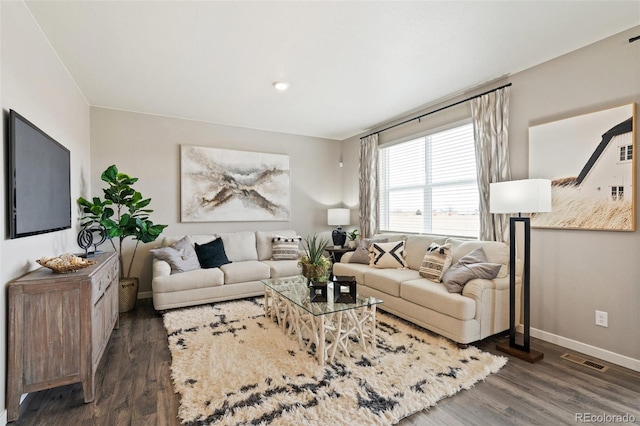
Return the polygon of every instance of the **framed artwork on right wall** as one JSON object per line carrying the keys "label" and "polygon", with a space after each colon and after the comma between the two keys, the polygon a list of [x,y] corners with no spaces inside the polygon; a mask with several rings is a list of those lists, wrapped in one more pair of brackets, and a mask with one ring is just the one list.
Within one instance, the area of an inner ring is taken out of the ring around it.
{"label": "framed artwork on right wall", "polygon": [[635,193],[636,171],[636,103],[530,127],[529,132],[529,178],[544,178],[552,180],[552,212],[531,215],[531,225],[535,227],[591,230],[636,231],[635,216],[636,197]]}

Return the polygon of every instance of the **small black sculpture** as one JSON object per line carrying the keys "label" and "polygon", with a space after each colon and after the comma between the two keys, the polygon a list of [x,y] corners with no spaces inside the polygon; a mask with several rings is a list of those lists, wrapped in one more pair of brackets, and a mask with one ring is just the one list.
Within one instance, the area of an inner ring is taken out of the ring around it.
{"label": "small black sculpture", "polygon": [[[96,248],[107,240],[107,233],[105,228],[101,225],[98,226],[94,226],[88,227],[83,228],[79,233],[77,239],[78,244],[85,252],[85,258],[93,257],[96,253],[100,253]],[[94,233],[98,233],[100,238],[98,242],[94,242]],[[93,252],[89,253],[89,248],[93,245],[94,247]]]}

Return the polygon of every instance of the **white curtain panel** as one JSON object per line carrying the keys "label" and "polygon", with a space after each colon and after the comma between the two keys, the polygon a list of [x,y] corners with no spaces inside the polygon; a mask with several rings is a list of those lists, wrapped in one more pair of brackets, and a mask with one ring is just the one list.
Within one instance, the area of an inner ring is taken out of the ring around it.
{"label": "white curtain panel", "polygon": [[362,238],[369,238],[376,234],[378,230],[378,134],[374,134],[361,139],[360,145],[359,180],[359,215],[361,234]]}
{"label": "white curtain panel", "polygon": [[489,209],[490,183],[507,181],[511,180],[508,145],[509,93],[511,87],[506,87],[471,100],[471,107],[474,126],[478,183],[480,195],[480,239],[508,242],[509,238],[509,216],[501,214],[490,214]]}

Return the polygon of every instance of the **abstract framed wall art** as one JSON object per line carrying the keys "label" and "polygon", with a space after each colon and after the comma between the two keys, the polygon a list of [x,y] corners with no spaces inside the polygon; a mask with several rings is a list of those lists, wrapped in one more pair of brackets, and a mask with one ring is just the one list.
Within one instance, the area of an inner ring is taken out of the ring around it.
{"label": "abstract framed wall art", "polygon": [[243,151],[197,146],[181,145],[181,222],[275,221],[290,221],[290,180],[289,155],[284,155]]}
{"label": "abstract framed wall art", "polygon": [[552,180],[552,212],[532,214],[531,224],[535,227],[592,230],[634,231],[636,227],[635,218],[636,194],[636,103],[535,126],[529,127],[529,178],[546,178]]}

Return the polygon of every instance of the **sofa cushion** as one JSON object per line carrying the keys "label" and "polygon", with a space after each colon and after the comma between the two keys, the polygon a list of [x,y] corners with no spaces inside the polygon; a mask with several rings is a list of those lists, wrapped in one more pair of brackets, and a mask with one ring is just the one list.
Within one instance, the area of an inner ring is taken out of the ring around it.
{"label": "sofa cushion", "polygon": [[387,238],[378,238],[374,239],[362,239],[358,246],[349,259],[349,263],[369,264],[371,259],[370,258],[370,247],[373,242],[388,242]]}
{"label": "sofa cushion", "polygon": [[154,257],[158,259],[163,260],[169,264],[171,268],[171,273],[180,273],[198,269],[201,267],[195,250],[188,236],[185,236],[172,244],[167,246],[150,250]]}
{"label": "sofa cushion", "polygon": [[[369,267],[364,276],[364,285],[396,297],[400,297],[400,285],[403,281],[412,280],[420,278],[418,271],[410,269],[374,269]],[[343,275],[341,272],[339,275]]]}
{"label": "sofa cushion", "polygon": [[300,256],[300,243],[302,239],[300,236],[289,237],[281,236],[273,236],[272,259],[275,260],[297,260]]}
{"label": "sofa cushion", "polygon": [[388,239],[386,240],[390,242],[397,241],[406,241],[407,239],[407,235],[403,234],[387,233],[379,233],[381,234],[376,234],[371,238],[376,239]]}
{"label": "sofa cushion", "polygon": [[220,266],[220,270],[224,273],[224,281],[225,285],[252,281],[258,281],[264,279],[268,279],[270,276],[270,268],[266,263],[255,261],[245,261],[241,262],[236,262]]}
{"label": "sofa cushion", "polygon": [[452,257],[451,244],[440,245],[436,243],[431,243],[425,254],[421,265],[419,271],[420,276],[436,282],[440,282],[443,274],[450,266]]}
{"label": "sofa cushion", "polygon": [[337,263],[333,265],[333,274],[340,276],[352,276],[356,277],[356,281],[361,284],[364,284],[365,276],[365,272],[373,270],[367,265],[360,264],[356,263]]}
{"label": "sofa cushion", "polygon": [[402,282],[400,286],[400,297],[413,303],[460,320],[470,320],[475,317],[476,309],[476,304],[473,299],[462,295],[448,292],[443,284],[434,282],[424,278]]}
{"label": "sofa cushion", "polygon": [[202,245],[195,243],[195,251],[202,268],[217,268],[225,264],[231,263],[226,255],[222,239],[217,238],[212,241]]}
{"label": "sofa cushion", "polygon": [[406,268],[406,262],[404,259],[404,249],[405,241],[395,241],[397,242],[383,243],[373,242],[370,250],[372,254],[370,262],[370,266],[382,269],[390,268],[397,269]]}
{"label": "sofa cushion", "polygon": [[431,235],[415,235],[411,236],[408,236],[406,240],[405,251],[405,257],[408,267],[415,270],[419,270],[421,266],[424,256],[429,246],[433,243],[441,245],[445,243],[446,237]]}
{"label": "sofa cushion", "polygon": [[204,269],[198,268],[198,269],[178,274],[154,277],[152,281],[153,292],[173,292],[187,290],[204,288],[224,285],[224,275],[221,270],[216,268],[210,269]]}
{"label": "sofa cushion", "polygon": [[256,236],[255,232],[249,231],[244,231],[242,232],[220,233],[219,236],[223,239],[226,254],[230,261],[235,262],[239,262],[253,260],[258,260],[258,257],[256,245]]}
{"label": "sofa cushion", "polygon": [[451,243],[453,252],[452,262],[455,263],[461,258],[475,249],[481,247],[483,248],[489,263],[496,263],[502,265],[497,277],[500,278],[506,277],[509,273],[509,260],[510,254],[508,245],[502,242],[491,241],[463,240],[452,238],[446,240]]}
{"label": "sofa cushion", "polygon": [[479,247],[461,258],[446,271],[443,276],[443,282],[445,286],[450,293],[461,293],[466,283],[470,280],[475,278],[488,279],[492,279],[496,277],[501,268],[501,264],[491,263],[487,263],[487,257],[482,247]]}
{"label": "sofa cushion", "polygon": [[295,237],[297,233],[293,230],[277,230],[275,231],[258,231],[255,233],[256,237],[256,241],[258,260],[271,260],[273,256],[272,255],[272,240],[274,236]]}
{"label": "sofa cushion", "polygon": [[265,264],[270,267],[270,278],[274,278],[287,277],[291,276],[300,275],[300,269],[298,266],[298,260],[266,260],[261,262]]}

